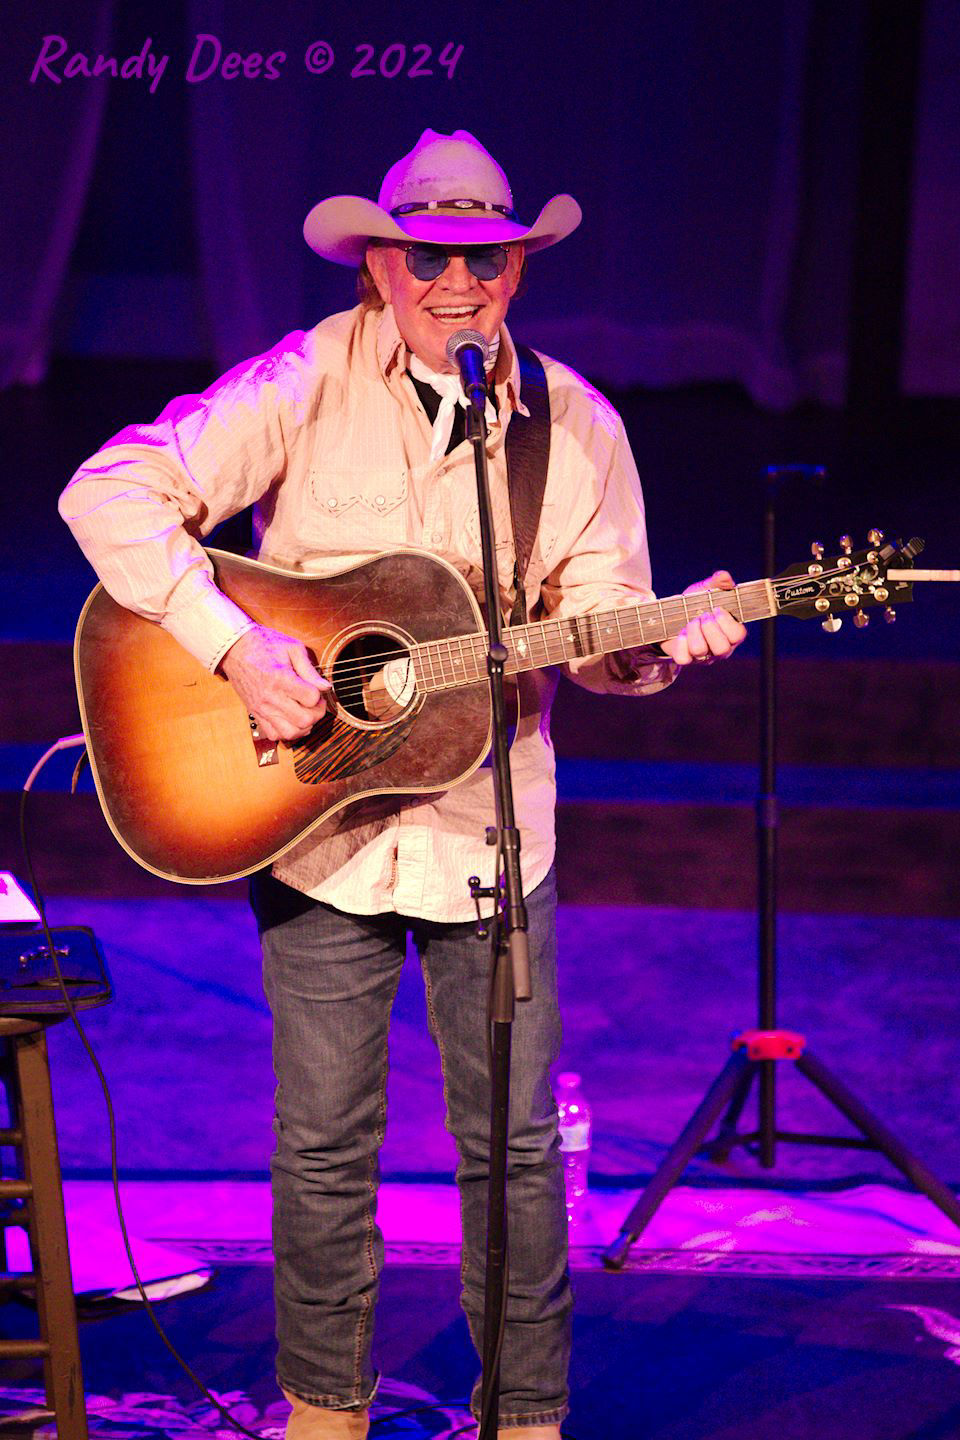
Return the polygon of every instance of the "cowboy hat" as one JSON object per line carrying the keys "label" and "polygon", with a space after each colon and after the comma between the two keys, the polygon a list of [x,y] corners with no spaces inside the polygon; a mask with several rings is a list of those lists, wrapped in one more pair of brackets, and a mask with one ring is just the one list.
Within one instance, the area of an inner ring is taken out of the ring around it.
{"label": "cowboy hat", "polygon": [[583,215],[577,202],[568,194],[555,195],[542,209],[532,226],[525,226],[516,218],[510,186],[502,169],[473,135],[463,129],[446,136],[427,128],[413,149],[387,171],[376,203],[358,196],[335,196],[317,203],[303,224],[305,241],[324,258],[346,265],[361,265],[370,239],[426,242],[439,245],[503,244],[523,240],[528,253],[555,244],[577,228]]}

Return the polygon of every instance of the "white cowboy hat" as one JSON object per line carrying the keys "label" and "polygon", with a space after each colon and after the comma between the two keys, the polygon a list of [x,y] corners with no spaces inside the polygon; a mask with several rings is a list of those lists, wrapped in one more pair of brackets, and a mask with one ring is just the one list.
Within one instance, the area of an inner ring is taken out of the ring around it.
{"label": "white cowboy hat", "polygon": [[387,171],[376,203],[358,196],[335,196],[315,204],[304,222],[304,238],[324,258],[353,267],[362,264],[370,238],[409,240],[444,245],[501,244],[523,240],[528,253],[555,244],[577,228],[583,216],[578,203],[568,194],[555,195],[542,209],[532,226],[525,226],[516,219],[511,191],[503,170],[471,133],[461,129],[448,136],[427,128],[413,149]]}

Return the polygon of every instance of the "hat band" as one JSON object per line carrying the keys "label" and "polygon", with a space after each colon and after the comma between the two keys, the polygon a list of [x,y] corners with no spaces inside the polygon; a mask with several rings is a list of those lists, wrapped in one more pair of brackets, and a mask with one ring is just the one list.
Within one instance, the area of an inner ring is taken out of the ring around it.
{"label": "hat band", "polygon": [[473,218],[505,218],[517,222],[516,212],[509,206],[468,198],[456,199],[433,200],[422,202],[409,202],[392,208],[389,213],[394,217],[423,213],[454,215],[472,213]]}

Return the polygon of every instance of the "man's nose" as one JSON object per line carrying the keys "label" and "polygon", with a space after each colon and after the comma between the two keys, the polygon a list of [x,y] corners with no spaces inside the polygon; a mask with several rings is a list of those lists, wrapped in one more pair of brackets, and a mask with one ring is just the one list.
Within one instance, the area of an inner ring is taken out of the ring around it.
{"label": "man's nose", "polygon": [[442,276],[445,288],[455,292],[468,291],[474,287],[475,278],[468,269],[465,256],[460,255],[454,255],[450,257]]}

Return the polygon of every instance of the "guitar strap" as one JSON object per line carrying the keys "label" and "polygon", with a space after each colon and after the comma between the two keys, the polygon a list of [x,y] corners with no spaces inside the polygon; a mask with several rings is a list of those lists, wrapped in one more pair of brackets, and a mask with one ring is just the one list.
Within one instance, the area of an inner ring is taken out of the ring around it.
{"label": "guitar strap", "polygon": [[529,412],[528,418],[515,411],[510,418],[505,443],[509,497],[515,556],[514,577],[516,596],[509,623],[513,625],[526,623],[528,619],[525,585],[525,577],[538,530],[547,476],[550,445],[550,405],[544,368],[536,354],[525,345],[517,345],[522,399]]}

